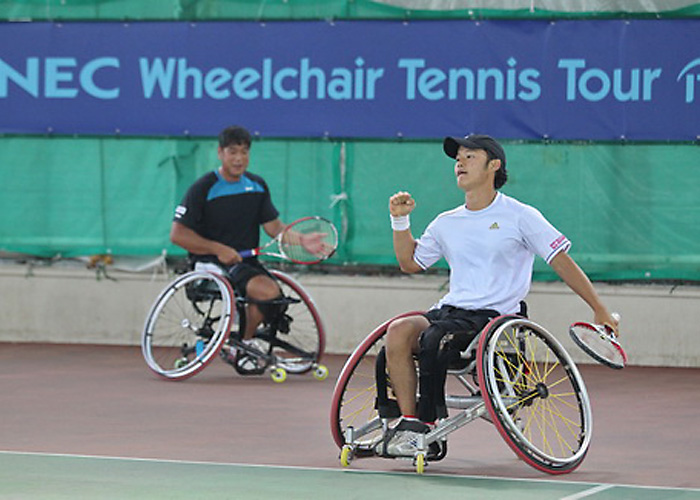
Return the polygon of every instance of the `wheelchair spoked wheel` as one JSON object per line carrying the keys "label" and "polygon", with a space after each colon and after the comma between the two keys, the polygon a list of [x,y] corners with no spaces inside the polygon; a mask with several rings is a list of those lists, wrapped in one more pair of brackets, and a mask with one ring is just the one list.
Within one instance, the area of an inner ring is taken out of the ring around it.
{"label": "wheelchair spoked wheel", "polygon": [[[336,444],[341,450],[341,463],[346,467],[354,457],[370,456],[374,454],[374,447],[383,435],[382,423],[375,405],[377,393],[375,374],[376,358],[384,344],[384,337],[390,323],[401,317],[414,315],[419,313],[407,313],[386,321],[369,334],[350,355],[342,369],[335,386],[332,399],[330,421],[332,435]],[[352,450],[346,442],[346,433],[350,427],[354,433]]]}
{"label": "wheelchair spoked wheel", "polygon": [[325,331],[321,317],[312,298],[297,281],[287,274],[277,270],[270,270],[271,274],[276,278],[283,294],[289,301],[281,323],[278,327],[274,338],[262,338],[271,345],[271,354],[274,360],[274,366],[292,374],[302,374],[313,370],[314,377],[320,380],[326,379],[328,372],[327,368],[319,363],[325,349]]}
{"label": "wheelchair spoked wheel", "polygon": [[141,345],[143,355],[149,368],[158,375],[168,380],[183,380],[200,372],[219,352],[224,342],[228,338],[233,318],[233,291],[227,280],[213,273],[198,271],[191,271],[177,278],[162,291],[154,303],[147,317],[142,335]]}
{"label": "wheelchair spoked wheel", "polygon": [[494,319],[481,334],[477,351],[477,367],[479,382],[487,410],[502,437],[519,457],[534,468],[552,474],[570,473],[581,464],[587,452],[591,439],[592,413],[584,382],[575,364],[559,342],[545,329],[529,320],[514,315]]}

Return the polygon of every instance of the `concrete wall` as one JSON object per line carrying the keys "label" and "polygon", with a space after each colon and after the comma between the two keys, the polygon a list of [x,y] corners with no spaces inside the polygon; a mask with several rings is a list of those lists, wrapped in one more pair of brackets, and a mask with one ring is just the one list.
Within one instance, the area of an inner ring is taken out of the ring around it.
{"label": "concrete wall", "polygon": [[[135,274],[109,271],[116,280],[108,279],[92,270],[56,266],[31,268],[19,265],[2,265],[0,269],[0,342],[33,342],[117,344],[138,345],[144,320],[151,303],[170,277],[165,274]],[[597,289],[611,309],[621,313],[623,341],[632,365],[700,367],[700,336],[697,332],[700,316],[700,287],[687,286],[633,285],[614,286],[598,283]],[[312,274],[295,276],[313,296],[324,319],[327,331],[327,352],[348,353],[376,326],[397,313],[427,308],[445,293],[446,278],[433,276],[377,277],[330,276]],[[531,318],[546,327],[560,339],[577,361],[588,361],[568,338],[567,326],[574,321],[591,319],[591,313],[581,300],[560,283],[535,283],[528,299]]]}

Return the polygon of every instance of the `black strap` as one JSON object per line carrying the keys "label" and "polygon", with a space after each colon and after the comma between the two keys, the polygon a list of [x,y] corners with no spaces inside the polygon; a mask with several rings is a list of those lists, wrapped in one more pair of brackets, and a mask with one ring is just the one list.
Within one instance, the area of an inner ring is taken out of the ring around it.
{"label": "black strap", "polygon": [[388,379],[386,367],[386,356],[385,347],[382,347],[376,359],[375,365],[376,397],[375,407],[378,411],[380,418],[397,418],[401,416],[401,412],[397,400],[389,398],[388,393]]}
{"label": "black strap", "polygon": [[[421,335],[419,341],[420,347],[419,358],[419,386],[418,417],[425,422],[431,422],[447,416],[447,411],[445,399],[445,386],[448,368],[451,360],[468,346],[471,341],[491,319],[499,315],[498,311],[488,309],[467,311],[454,308],[445,318],[433,322]],[[449,333],[453,334],[453,338],[450,342],[442,343],[442,339]]]}

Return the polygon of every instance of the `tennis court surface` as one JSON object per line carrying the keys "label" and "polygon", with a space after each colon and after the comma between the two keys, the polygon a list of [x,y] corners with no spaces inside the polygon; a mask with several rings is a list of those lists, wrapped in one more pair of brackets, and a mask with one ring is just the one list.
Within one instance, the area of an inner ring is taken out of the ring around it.
{"label": "tennis court surface", "polygon": [[283,384],[275,384],[267,377],[241,377],[218,359],[192,380],[176,383],[158,380],[146,369],[139,347],[0,343],[0,498],[334,498],[398,498],[591,499],[700,499],[700,429],[696,422],[700,411],[700,369],[630,367],[620,372],[589,364],[581,367],[594,408],[593,443],[580,469],[565,476],[546,476],[518,460],[487,421],[475,421],[451,436],[448,457],[429,466],[424,476],[416,476],[409,460],[356,459],[349,470],[340,468],[337,449],[330,436],[328,418],[334,381],[345,358],[331,355],[325,360],[332,373],[326,381],[318,382],[310,376],[292,376]]}

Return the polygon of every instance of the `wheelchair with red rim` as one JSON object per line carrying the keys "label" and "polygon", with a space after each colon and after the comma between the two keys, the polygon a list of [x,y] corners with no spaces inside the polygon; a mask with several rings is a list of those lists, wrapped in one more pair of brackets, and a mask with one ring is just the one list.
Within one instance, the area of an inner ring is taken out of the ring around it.
{"label": "wheelchair with red rim", "polygon": [[[506,315],[492,319],[459,356],[458,362],[448,366],[444,400],[447,414],[438,420],[434,428],[419,438],[417,450],[411,459],[418,473],[423,473],[427,462],[442,460],[447,454],[447,442],[450,434],[479,417],[490,421],[515,454],[530,466],[550,474],[563,474],[575,470],[584,459],[590,444],[592,419],[590,403],[584,382],[573,360],[556,338],[540,325],[522,316]],[[382,442],[391,424],[400,414],[391,387],[391,379],[380,361],[388,325],[396,319],[420,313],[413,312],[397,316],[379,326],[365,338],[348,358],[338,378],[333,394],[330,419],[332,436],[340,451],[341,464],[347,468],[355,458],[382,456]]]}

